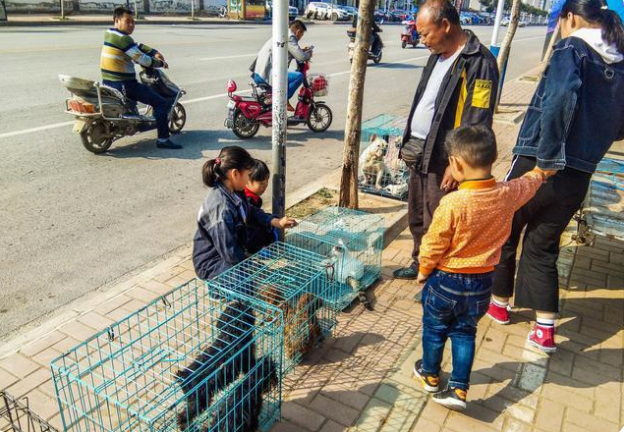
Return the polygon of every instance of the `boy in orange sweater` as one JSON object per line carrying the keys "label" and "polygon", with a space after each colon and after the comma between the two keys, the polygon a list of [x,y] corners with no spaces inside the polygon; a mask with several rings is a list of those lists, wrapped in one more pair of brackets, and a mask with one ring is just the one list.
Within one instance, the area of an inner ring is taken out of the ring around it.
{"label": "boy in orange sweater", "polygon": [[[445,196],[436,210],[431,225],[423,239],[419,257],[420,268],[417,282],[424,285],[422,296],[423,310],[423,358],[415,363],[414,374],[422,383],[425,390],[434,393],[434,401],[451,409],[462,410],[466,408],[466,398],[475,350],[475,335],[478,321],[487,312],[490,301],[493,269],[499,261],[502,247],[510,233],[513,214],[532,198],[546,178],[553,173],[536,169],[511,182],[497,183],[490,172],[497,157],[496,139],[491,129],[481,126],[458,128],[448,135],[445,145],[453,177],[460,183],[459,190]],[[439,374],[445,342],[449,336],[452,342],[452,374],[446,390],[439,393]]]}

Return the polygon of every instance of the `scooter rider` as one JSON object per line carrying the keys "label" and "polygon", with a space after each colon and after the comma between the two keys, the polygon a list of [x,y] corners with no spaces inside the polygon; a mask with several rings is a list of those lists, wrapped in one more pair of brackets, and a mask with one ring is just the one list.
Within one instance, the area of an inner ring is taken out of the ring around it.
{"label": "scooter rider", "polygon": [[135,27],[135,23],[132,11],[125,7],[117,7],[114,11],[114,27],[106,30],[101,56],[100,66],[104,85],[112,87],[120,91],[128,98],[149,105],[153,108],[156,120],[158,133],[157,147],[167,149],[182,149],[181,145],[173,143],[169,138],[168,115],[170,107],[170,102],[146,86],[137,81],[134,63],[146,67],[161,68],[159,67],[169,68],[164,58],[160,52],[145,45],[136,43],[131,36]]}
{"label": "scooter rider", "polygon": [[[311,48],[300,48],[299,43],[307,30],[307,28],[303,22],[299,20],[294,20],[289,27],[288,50],[288,64],[294,59],[299,62],[309,61],[312,56],[313,52]],[[273,39],[271,38],[264,44],[250,68],[255,83],[270,85],[272,69],[272,53]],[[303,74],[298,71],[288,71],[288,100],[292,97],[303,82]],[[288,111],[295,111],[289,100],[287,107]]]}
{"label": "scooter rider", "polygon": [[[383,32],[383,31],[377,24],[373,18],[371,27],[372,33],[371,50],[374,55],[378,55],[382,47],[382,42],[380,37],[378,33]],[[354,29],[357,29],[358,18],[358,14],[356,12],[353,19],[352,25]]]}

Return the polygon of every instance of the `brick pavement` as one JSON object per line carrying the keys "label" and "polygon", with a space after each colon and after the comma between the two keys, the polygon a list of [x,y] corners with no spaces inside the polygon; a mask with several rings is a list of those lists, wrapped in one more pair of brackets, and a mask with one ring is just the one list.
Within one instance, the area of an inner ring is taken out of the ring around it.
{"label": "brick pavement", "polygon": [[[624,424],[624,375],[624,244],[599,238],[593,246],[577,247],[570,239],[571,231],[566,235],[560,261],[561,279],[561,317],[558,323],[558,352],[550,358],[525,346],[532,316],[526,310],[513,310],[511,326],[499,326],[486,319],[479,324],[476,357],[468,410],[462,414],[451,412],[433,403],[412,378],[412,365],[420,355],[421,307],[411,300],[417,289],[413,283],[391,280],[392,270],[410,262],[411,237],[406,230],[383,251],[383,278],[369,291],[376,309],[369,312],[358,304],[339,315],[337,330],[287,378],[284,387],[283,418],[272,431],[298,432],[331,431],[502,431],[563,432],[618,431]],[[151,270],[91,300],[96,307],[71,310],[62,318],[21,340],[18,346],[0,346],[0,388],[18,397],[27,396],[32,409],[57,427],[61,427],[49,366],[51,359],[193,276],[189,247]],[[518,125],[496,123],[501,157],[495,173],[500,177],[509,165],[509,150],[514,143]],[[526,103],[531,94],[526,83],[515,82],[503,96],[503,104]],[[443,370],[447,376],[449,369],[449,353],[447,349]]]}

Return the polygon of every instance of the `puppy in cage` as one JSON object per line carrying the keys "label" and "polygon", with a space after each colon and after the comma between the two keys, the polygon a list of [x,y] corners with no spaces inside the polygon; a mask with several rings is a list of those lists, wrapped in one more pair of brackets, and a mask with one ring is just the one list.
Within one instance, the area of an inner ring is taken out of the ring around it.
{"label": "puppy in cage", "polygon": [[[310,293],[304,293],[297,298],[291,299],[286,299],[278,287],[272,285],[264,284],[258,290],[258,296],[264,301],[281,309],[284,322],[284,349],[286,357],[291,359],[295,358],[299,354],[304,356],[312,350],[315,344],[322,336],[322,332],[317,315],[318,310],[322,307],[322,300]],[[267,319],[271,320],[275,319],[274,314]]]}
{"label": "puppy in cage", "polygon": [[196,417],[200,416],[211,404],[216,394],[223,390],[238,379],[239,375],[248,373],[256,364],[256,347],[252,340],[255,320],[252,310],[242,302],[236,301],[229,304],[220,315],[215,326],[217,333],[215,340],[206,348],[202,349],[191,364],[178,370],[177,375],[182,389],[187,396],[186,403],[179,408],[177,418],[180,429],[184,431]]}
{"label": "puppy in cage", "polygon": [[285,229],[296,226],[297,222],[293,219],[285,217],[280,219],[266,213],[262,209],[249,205],[244,193],[245,188],[249,180],[249,175],[257,161],[243,148],[235,146],[223,148],[215,159],[207,160],[202,169],[202,178],[209,191],[198,213],[197,226],[193,247],[193,262],[196,273],[203,280],[211,279],[244,260],[247,255],[247,228],[249,223],[253,222],[267,229]]}
{"label": "puppy in cage", "polygon": [[382,189],[384,177],[390,175],[390,173],[385,163],[384,158],[388,148],[388,142],[374,133],[371,137],[371,143],[362,156],[363,164],[362,172],[365,178],[366,184],[374,184],[376,189]]}
{"label": "puppy in cage", "polygon": [[342,284],[347,284],[354,290],[359,290],[362,285],[362,280],[365,274],[365,267],[363,263],[354,256],[341,239],[338,244],[333,247],[329,255],[328,264],[333,266],[334,270],[334,278]]}
{"label": "puppy in cage", "polygon": [[256,432],[260,427],[260,417],[263,407],[264,395],[268,393],[278,385],[278,368],[270,356],[266,356],[259,360],[257,366],[238,383],[231,390],[228,395],[223,397],[218,403],[218,407],[200,427],[201,432],[214,432],[218,431],[237,432]]}

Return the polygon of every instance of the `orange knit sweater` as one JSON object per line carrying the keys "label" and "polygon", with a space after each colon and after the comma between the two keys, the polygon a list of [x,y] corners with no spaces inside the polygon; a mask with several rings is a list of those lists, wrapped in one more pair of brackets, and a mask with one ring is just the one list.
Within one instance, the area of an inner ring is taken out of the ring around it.
{"label": "orange knit sweater", "polygon": [[425,275],[429,275],[436,268],[447,272],[476,274],[490,272],[500,260],[501,250],[510,233],[514,213],[533,197],[545,179],[543,172],[534,170],[519,178],[499,184],[493,179],[463,182],[457,191],[443,197],[433,216],[432,224],[423,238],[419,256],[420,272]]}

